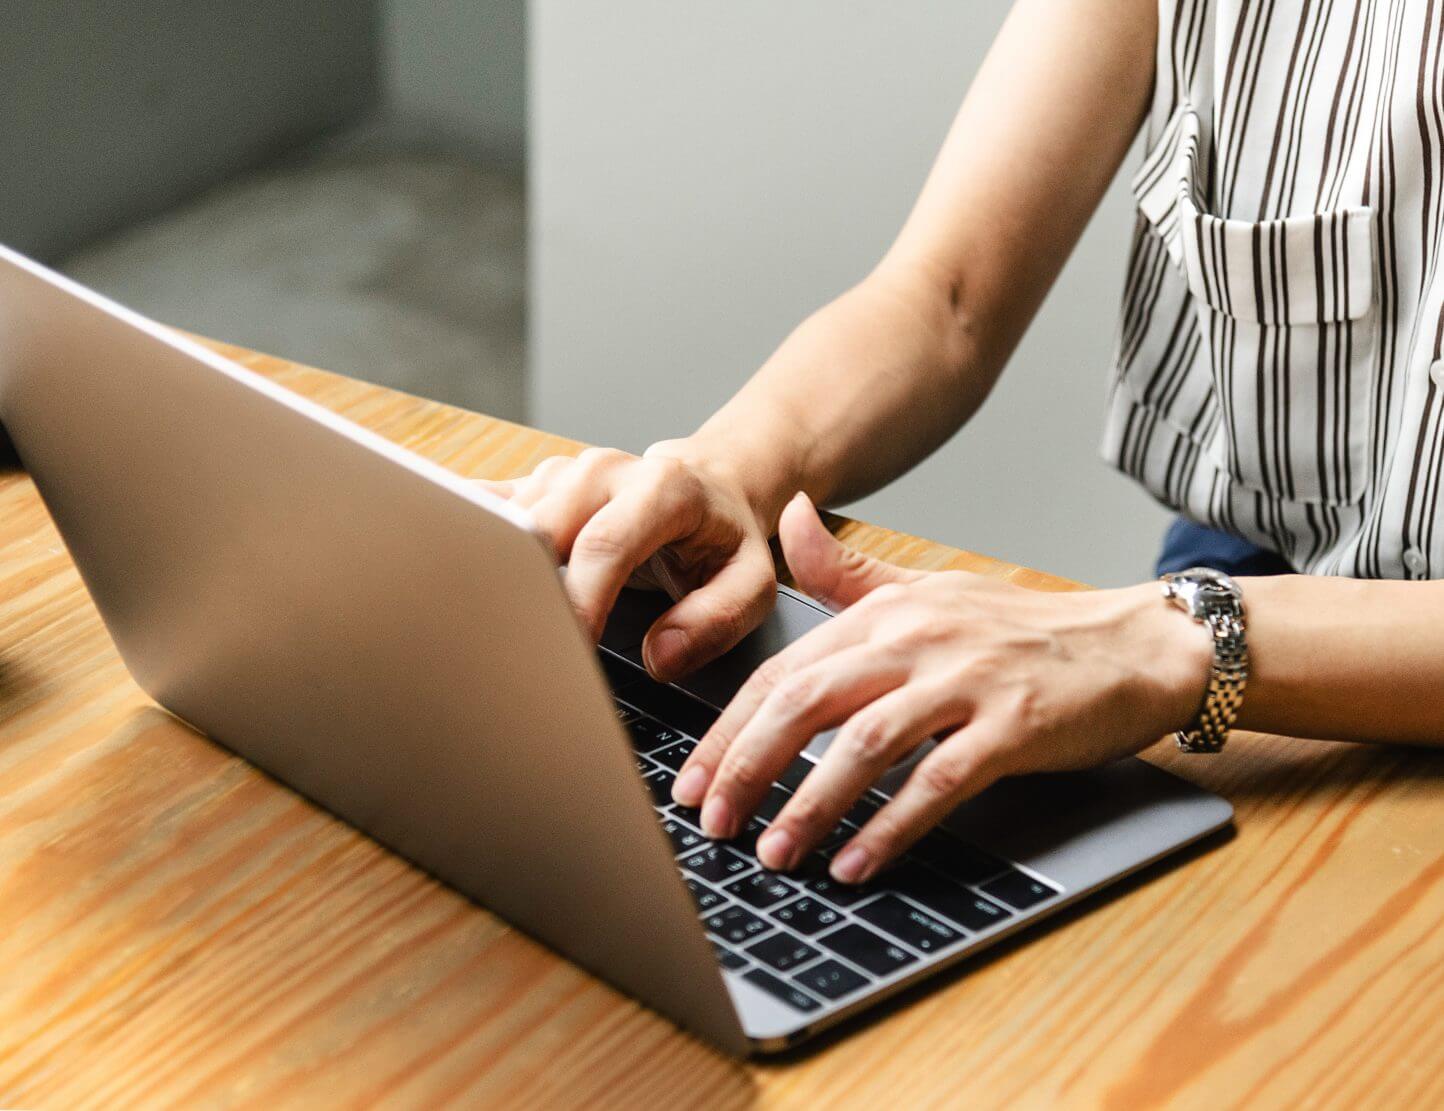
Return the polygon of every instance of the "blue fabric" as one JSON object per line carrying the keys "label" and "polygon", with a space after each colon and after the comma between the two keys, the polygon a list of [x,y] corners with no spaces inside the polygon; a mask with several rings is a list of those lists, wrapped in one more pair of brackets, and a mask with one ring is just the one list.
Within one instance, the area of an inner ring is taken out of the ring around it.
{"label": "blue fabric", "polygon": [[1292,573],[1293,569],[1282,557],[1235,536],[1178,517],[1171,524],[1166,533],[1155,571],[1158,575],[1186,570],[1193,567],[1208,567],[1233,576],[1271,575]]}

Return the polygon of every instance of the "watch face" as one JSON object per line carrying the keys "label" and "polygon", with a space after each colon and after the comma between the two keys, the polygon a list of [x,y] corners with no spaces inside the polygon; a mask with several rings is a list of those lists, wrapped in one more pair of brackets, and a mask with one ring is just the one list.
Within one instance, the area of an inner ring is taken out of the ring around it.
{"label": "watch face", "polygon": [[1199,619],[1206,617],[1210,611],[1234,604],[1240,597],[1239,590],[1228,576],[1211,568],[1195,568],[1169,576],[1168,582],[1173,595],[1183,608]]}

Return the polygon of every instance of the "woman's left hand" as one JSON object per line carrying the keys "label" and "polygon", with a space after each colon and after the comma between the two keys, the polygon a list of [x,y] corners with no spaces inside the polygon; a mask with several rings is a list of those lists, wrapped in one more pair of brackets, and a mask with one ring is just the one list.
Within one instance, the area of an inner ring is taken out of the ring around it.
{"label": "woman's left hand", "polygon": [[965,572],[906,571],[846,549],[827,532],[809,501],[799,494],[783,514],[778,531],[789,567],[802,590],[842,613],[768,660],[751,677],[682,767],[673,791],[677,802],[701,808],[704,833],[724,839],[738,833],[777,777],[820,731],[841,727],[828,751],[758,841],[758,856],[769,869],[792,869],[832,830],[861,794],[892,766],[934,736],[940,743],[917,764],[902,787],[835,856],[830,871],[840,882],[865,882],[965,800],[1005,775],[1088,767],[1136,752],[1192,719],[1203,699],[1213,653],[1207,631],[1165,603],[1156,584],[1094,592],[1040,593]]}

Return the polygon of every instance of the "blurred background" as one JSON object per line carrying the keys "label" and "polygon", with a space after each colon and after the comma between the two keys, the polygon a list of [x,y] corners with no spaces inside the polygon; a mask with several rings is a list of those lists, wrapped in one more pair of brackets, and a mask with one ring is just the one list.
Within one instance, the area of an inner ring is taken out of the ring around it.
{"label": "blurred background", "polygon": [[[728,396],[802,317],[864,275],[899,225],[1006,7],[922,0],[841,5],[829,0],[574,4],[561,0],[128,0],[8,0],[0,66],[9,83],[0,110],[0,239],[167,323],[587,440],[632,449],[691,429]],[[918,471],[849,510],[867,519],[1105,586],[1146,576],[1166,515],[1096,457],[1131,211],[1124,170],[984,413]]]}

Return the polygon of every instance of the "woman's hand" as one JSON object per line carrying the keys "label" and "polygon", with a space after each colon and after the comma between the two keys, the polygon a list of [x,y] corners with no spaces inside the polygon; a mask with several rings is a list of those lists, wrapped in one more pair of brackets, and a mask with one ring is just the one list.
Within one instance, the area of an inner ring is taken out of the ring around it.
{"label": "woman's hand", "polygon": [[644,640],[643,655],[650,672],[661,681],[673,679],[723,653],[761,623],[775,599],[775,572],[764,529],[741,487],[716,468],[685,457],[683,440],[657,444],[641,458],[618,450],[589,449],[577,457],[552,457],[541,462],[530,475],[517,480],[482,483],[488,490],[528,510],[541,533],[550,541],[559,561],[567,564],[566,589],[584,627],[597,639],[623,585],[631,584],[667,588],[677,603],[659,618]]}
{"label": "woman's hand", "polygon": [[736,834],[775,780],[817,733],[840,726],[832,745],[758,842],[758,857],[771,869],[795,867],[878,777],[931,738],[939,738],[893,798],[836,854],[831,873],[842,882],[864,882],[906,849],[961,802],[1005,775],[1093,766],[1139,750],[1191,719],[1203,699],[1213,653],[1207,631],[1164,603],[1155,584],[1119,590],[1053,594],[1035,592],[964,572],[905,571],[847,550],[826,531],[808,500],[799,496],[782,515],[780,534],[787,561],[801,589],[843,613],[768,660],[750,679],[684,765],[673,789],[677,802],[702,808],[703,832],[722,839]]}

